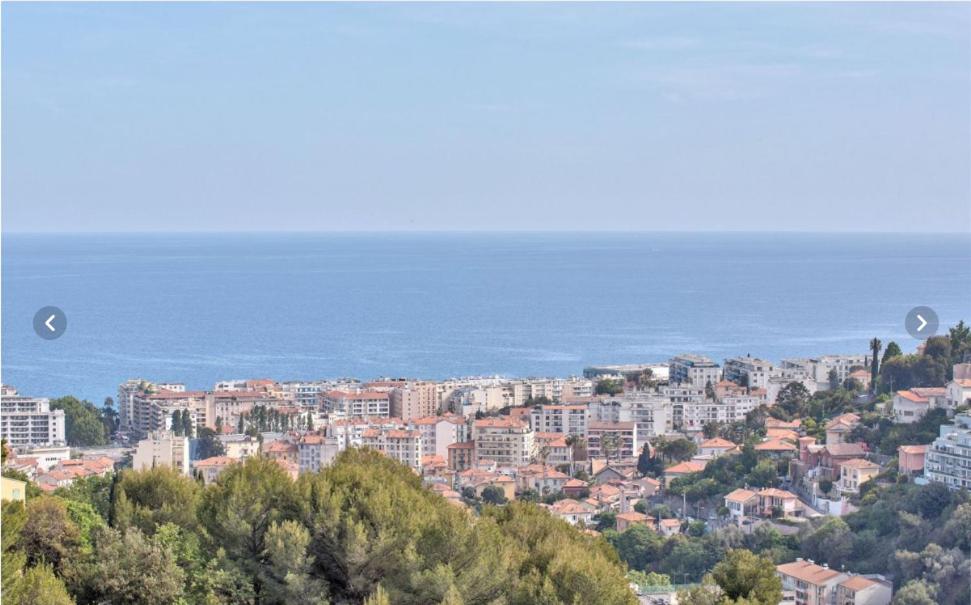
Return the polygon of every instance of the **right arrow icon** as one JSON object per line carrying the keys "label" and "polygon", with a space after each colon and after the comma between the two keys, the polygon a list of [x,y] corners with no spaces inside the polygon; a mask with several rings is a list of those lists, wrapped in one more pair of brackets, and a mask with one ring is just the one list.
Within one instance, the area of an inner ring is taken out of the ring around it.
{"label": "right arrow icon", "polygon": [[916,317],[920,323],[918,327],[917,326],[917,331],[920,332],[925,328],[928,322],[927,322],[921,314],[917,314]]}

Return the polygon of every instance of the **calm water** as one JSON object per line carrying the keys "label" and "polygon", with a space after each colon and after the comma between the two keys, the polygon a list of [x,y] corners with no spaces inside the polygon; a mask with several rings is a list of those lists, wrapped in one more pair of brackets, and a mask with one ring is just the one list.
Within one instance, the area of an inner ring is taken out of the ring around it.
{"label": "calm water", "polygon": [[[682,234],[262,235],[8,235],[3,237],[2,379],[25,393],[50,396],[73,393],[99,402],[129,377],[186,382],[192,387],[207,387],[219,379],[261,377],[284,379],[387,375],[438,378],[470,374],[570,375],[594,363],[658,361],[687,350],[716,357],[749,353],[771,359],[812,354],[863,352],[871,336],[897,340],[906,351],[917,344],[904,333],[903,318],[910,308],[924,303],[937,309],[943,326],[971,316],[971,236]],[[68,314],[69,328],[60,340],[44,341],[32,333],[32,314],[44,305],[58,305]]]}

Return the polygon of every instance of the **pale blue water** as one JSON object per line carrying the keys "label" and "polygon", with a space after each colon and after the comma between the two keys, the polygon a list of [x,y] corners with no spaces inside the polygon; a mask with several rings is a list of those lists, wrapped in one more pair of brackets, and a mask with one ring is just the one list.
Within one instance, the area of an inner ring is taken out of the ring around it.
{"label": "pale blue water", "polygon": [[[865,351],[870,337],[897,340],[906,351],[918,344],[905,333],[902,320],[909,309],[922,303],[937,309],[943,326],[971,317],[971,235],[538,234],[168,235],[4,235],[2,251],[2,380],[28,394],[55,396],[71,393],[99,402],[127,378],[138,377],[209,387],[218,379],[261,377],[288,379],[384,375],[438,378],[471,374],[570,375],[590,364],[657,361],[686,350],[716,357],[750,353],[767,358]],[[32,332],[32,314],[44,305],[59,305],[68,315],[69,329],[60,340],[44,341]]]}

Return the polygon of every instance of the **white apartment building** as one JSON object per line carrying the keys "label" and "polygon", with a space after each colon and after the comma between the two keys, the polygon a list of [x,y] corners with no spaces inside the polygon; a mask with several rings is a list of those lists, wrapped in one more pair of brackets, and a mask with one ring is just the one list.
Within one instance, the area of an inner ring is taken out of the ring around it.
{"label": "white apartment building", "polygon": [[475,446],[475,459],[477,463],[482,460],[491,460],[500,465],[519,466],[531,463],[536,453],[534,434],[528,423],[517,418],[507,417],[495,417],[476,420],[473,425],[473,439]]}
{"label": "white apartment building", "polygon": [[775,372],[775,368],[771,362],[749,356],[726,359],[724,367],[724,378],[737,384],[754,388],[766,388],[770,379]]}
{"label": "white apartment building", "polygon": [[138,442],[133,459],[133,470],[145,470],[165,466],[170,467],[185,475],[190,475],[190,457],[189,438],[182,436],[177,436],[170,431],[152,431],[143,439]]}
{"label": "white apartment building", "polygon": [[469,433],[468,426],[462,417],[449,415],[450,416],[434,416],[416,419],[409,423],[410,427],[421,432],[422,439],[423,455],[437,455],[447,460],[448,456],[448,445],[469,441]]}
{"label": "white apartment building", "polygon": [[66,440],[64,410],[50,410],[49,399],[20,396],[12,389],[8,387],[0,399],[0,434],[12,448],[20,448],[63,445]]}
{"label": "white apartment building", "polygon": [[342,391],[332,391],[322,394],[322,408],[333,416],[340,418],[363,417],[382,417],[386,418],[390,416],[390,397],[388,392],[367,390],[354,392]]}
{"label": "white apartment building", "polygon": [[939,436],[927,449],[925,456],[925,463],[924,474],[928,480],[942,483],[953,489],[971,489],[971,414],[959,414],[955,416],[953,424],[941,426]]}
{"label": "white apartment building", "polygon": [[371,428],[363,432],[363,445],[380,451],[387,456],[420,472],[422,467],[421,461],[423,454],[422,440],[421,433],[416,430],[395,429],[387,430]]}
{"label": "white apartment building", "polygon": [[565,405],[554,404],[537,406],[532,409],[529,419],[534,432],[557,433],[563,433],[569,435],[575,435],[586,436],[589,419],[589,410],[586,404]]}
{"label": "white apartment building", "polygon": [[671,384],[669,385],[663,385],[658,388],[658,395],[668,400],[671,405],[671,428],[677,430],[684,426],[684,409],[686,405],[697,404],[703,403],[706,398],[706,385],[682,384]]}
{"label": "white apartment building", "polygon": [[835,369],[837,379],[841,385],[855,368],[869,368],[869,357],[865,355],[826,355],[812,358],[794,358],[782,360],[778,370],[785,376],[795,379],[807,378],[812,382],[814,387],[811,392],[830,389],[829,372]]}
{"label": "white apartment building", "polygon": [[695,431],[703,429],[707,423],[729,423],[744,420],[747,414],[765,402],[764,396],[756,394],[730,394],[715,400],[690,401],[682,404],[682,429],[686,431]]}
{"label": "white apartment building", "polygon": [[610,397],[593,400],[589,405],[589,417],[591,422],[634,422],[637,426],[638,439],[642,441],[651,437],[665,434],[671,431],[673,427],[673,407],[670,397],[663,396],[656,393],[637,391],[618,398]]}
{"label": "white apartment building", "polygon": [[707,357],[690,354],[682,354],[669,359],[669,382],[673,384],[680,384],[685,383],[703,387],[709,383],[713,385],[721,381],[721,368],[717,363]]}

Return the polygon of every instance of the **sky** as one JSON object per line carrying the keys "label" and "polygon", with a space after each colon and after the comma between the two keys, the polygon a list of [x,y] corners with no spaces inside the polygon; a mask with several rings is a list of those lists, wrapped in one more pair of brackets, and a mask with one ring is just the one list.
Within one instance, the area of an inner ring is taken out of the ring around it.
{"label": "sky", "polygon": [[255,4],[2,3],[2,226],[4,232],[135,231],[524,230],[971,231],[971,4]]}

